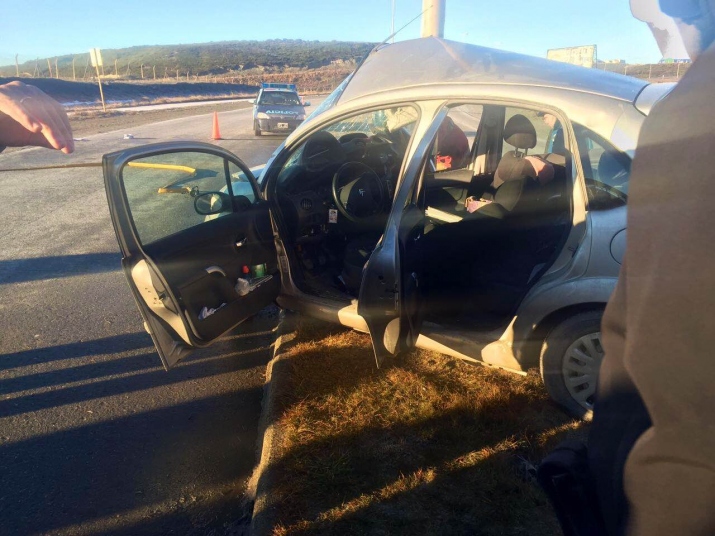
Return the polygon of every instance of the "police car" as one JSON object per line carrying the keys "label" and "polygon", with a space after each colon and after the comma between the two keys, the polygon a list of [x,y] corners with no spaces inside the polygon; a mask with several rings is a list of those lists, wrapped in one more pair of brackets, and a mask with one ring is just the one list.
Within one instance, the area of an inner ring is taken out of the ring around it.
{"label": "police car", "polygon": [[259,136],[264,132],[288,132],[294,130],[305,118],[305,112],[304,105],[309,107],[310,103],[302,103],[297,93],[297,88],[295,84],[270,83],[262,83],[258,96],[254,102],[253,113],[253,126],[255,135]]}

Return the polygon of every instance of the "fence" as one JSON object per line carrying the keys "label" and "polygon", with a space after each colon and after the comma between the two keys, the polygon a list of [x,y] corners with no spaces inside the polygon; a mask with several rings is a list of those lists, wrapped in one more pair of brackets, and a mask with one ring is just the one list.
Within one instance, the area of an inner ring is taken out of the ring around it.
{"label": "fence", "polygon": [[599,63],[596,68],[607,71],[626,75],[651,81],[678,81],[687,71],[692,64],[685,63],[642,64],[642,65]]}
{"label": "fence", "polygon": [[[136,65],[126,64],[122,66],[115,61],[113,65],[107,63],[101,70],[102,80],[107,82],[118,81],[137,83],[167,83],[178,82],[201,83],[225,83],[257,86],[262,82],[284,82],[297,84],[301,92],[321,92],[333,90],[355,67],[353,62],[338,63],[317,69],[289,69],[283,72],[268,72],[258,69],[247,71],[231,71],[220,74],[198,74],[182,68],[157,67],[153,65],[140,64]],[[80,67],[74,62],[70,65],[59,65],[48,60],[45,69],[37,61],[32,72],[19,72],[20,77],[37,78],[52,78],[70,81],[96,81],[96,76],[89,63]],[[5,69],[0,76],[13,76],[17,73]]]}

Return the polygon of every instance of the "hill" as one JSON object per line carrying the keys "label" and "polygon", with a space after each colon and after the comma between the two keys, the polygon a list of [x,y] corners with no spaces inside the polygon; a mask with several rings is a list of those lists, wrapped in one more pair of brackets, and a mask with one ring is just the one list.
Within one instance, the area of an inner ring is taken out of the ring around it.
{"label": "hill", "polygon": [[[314,69],[335,63],[358,61],[372,49],[375,44],[359,42],[284,40],[269,40],[265,41],[233,41],[197,44],[142,46],[118,49],[103,49],[104,72],[108,75],[117,75],[123,78],[141,78],[140,67],[144,65],[145,77],[163,77],[179,71],[183,75],[189,73],[193,76],[219,75],[257,69],[273,73],[287,68]],[[73,59],[76,79],[83,79],[89,70],[89,52],[39,59],[22,63],[19,70],[21,76],[49,76],[50,67],[55,78],[55,61],[61,78],[73,78]],[[0,67],[0,76],[16,76],[15,65]]]}

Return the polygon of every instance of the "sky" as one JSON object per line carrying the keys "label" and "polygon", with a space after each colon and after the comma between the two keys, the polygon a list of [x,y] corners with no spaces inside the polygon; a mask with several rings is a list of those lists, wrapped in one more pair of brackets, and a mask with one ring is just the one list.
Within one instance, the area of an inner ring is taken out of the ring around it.
{"label": "sky", "polygon": [[[5,0],[0,17],[0,65],[11,65],[17,52],[20,62],[72,53],[84,53],[93,47],[105,49],[144,45],[181,44],[231,40],[296,39],[310,40],[383,41],[390,33],[393,0],[211,0],[123,0],[114,2],[35,0],[21,2]],[[648,27],[631,16],[628,0],[446,0],[445,38],[543,57],[550,48],[597,44],[599,60],[624,59],[630,63],[656,62],[662,57]],[[399,29],[422,11],[422,0],[395,0],[395,28]],[[396,41],[419,37],[420,24],[418,19],[397,35]]]}

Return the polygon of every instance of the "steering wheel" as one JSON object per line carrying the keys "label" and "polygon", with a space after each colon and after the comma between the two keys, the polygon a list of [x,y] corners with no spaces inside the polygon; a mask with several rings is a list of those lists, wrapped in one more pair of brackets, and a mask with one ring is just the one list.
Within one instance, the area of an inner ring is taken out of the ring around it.
{"label": "steering wheel", "polygon": [[332,186],[333,199],[339,212],[350,221],[356,223],[365,223],[378,214],[384,211],[387,197],[387,191],[386,186],[374,170],[365,164],[358,162],[347,162],[340,167],[333,177]]}
{"label": "steering wheel", "polygon": [[306,142],[301,155],[301,161],[307,170],[315,172],[321,171],[330,165],[345,161],[345,152],[339,141],[330,133],[323,131],[319,131],[310,136]]}

